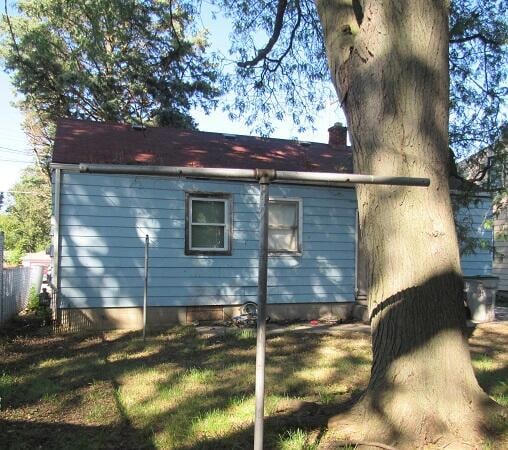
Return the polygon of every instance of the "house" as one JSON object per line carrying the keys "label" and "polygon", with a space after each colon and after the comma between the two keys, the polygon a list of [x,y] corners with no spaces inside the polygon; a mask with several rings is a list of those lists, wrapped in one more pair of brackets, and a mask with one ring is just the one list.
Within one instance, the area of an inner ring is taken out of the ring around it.
{"label": "house", "polygon": [[[331,127],[329,144],[323,144],[163,128],[151,128],[63,119],[58,125],[53,153],[54,219],[54,281],[59,318],[65,323],[102,328],[137,328],[141,326],[143,301],[145,238],[149,237],[148,324],[154,327],[198,320],[221,320],[238,313],[240,305],[257,299],[257,284],[259,209],[259,184],[254,180],[227,180],[157,175],[157,168],[192,167],[241,169],[268,169],[313,172],[352,172],[352,150],[346,144],[346,129],[338,125]],[[270,188],[269,225],[268,314],[275,320],[312,319],[327,316],[344,319],[352,314],[358,296],[364,289],[361,254],[357,249],[356,198],[354,187],[343,185],[273,183]],[[491,271],[490,256],[480,255],[464,260],[464,273],[487,274]],[[124,166],[152,168],[150,175],[117,173]],[[100,165],[102,173],[82,173],[86,164]]]}
{"label": "house", "polygon": [[51,259],[49,255],[44,251],[33,253],[28,253],[22,257],[22,267],[37,267],[39,266],[43,268],[43,270],[45,276],[51,263]]}
{"label": "house", "polygon": [[506,192],[508,177],[508,171],[506,147],[506,136],[498,141],[499,149],[495,153],[490,147],[482,150],[459,163],[459,167],[464,176],[475,184],[483,191],[492,193],[494,200],[491,213],[493,237],[493,259],[492,274],[498,278],[498,291],[501,296],[508,297],[508,208]]}
{"label": "house", "polygon": [[502,297],[508,298],[508,206],[505,198],[498,209],[496,208],[493,225],[494,239],[494,255],[492,273],[499,278],[498,291]]}

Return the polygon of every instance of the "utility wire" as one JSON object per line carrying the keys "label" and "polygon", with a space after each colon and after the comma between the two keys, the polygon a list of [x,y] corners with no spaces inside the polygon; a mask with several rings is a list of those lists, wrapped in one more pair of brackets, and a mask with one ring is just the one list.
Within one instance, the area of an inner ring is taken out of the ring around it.
{"label": "utility wire", "polygon": [[24,153],[28,153],[32,154],[32,150],[28,149],[19,149],[11,147],[0,146],[1,151],[11,152]]}
{"label": "utility wire", "polygon": [[0,131],[0,139],[3,143],[7,142],[10,144],[12,143],[16,145],[27,145],[28,141],[28,139],[24,138],[17,137],[17,136],[13,134],[11,135],[4,133]]}
{"label": "utility wire", "polygon": [[31,160],[19,160],[3,158],[0,158],[0,161],[5,162],[16,163],[29,164],[35,161]]}
{"label": "utility wire", "polygon": [[15,156],[24,157],[31,157],[35,155],[32,153],[26,153],[22,152],[10,151],[0,149],[0,157],[6,157],[10,158]]}
{"label": "utility wire", "polygon": [[20,191],[10,190],[6,190],[4,191],[0,191],[0,194],[6,194],[15,195],[19,194],[32,195],[44,195],[45,193],[41,191]]}

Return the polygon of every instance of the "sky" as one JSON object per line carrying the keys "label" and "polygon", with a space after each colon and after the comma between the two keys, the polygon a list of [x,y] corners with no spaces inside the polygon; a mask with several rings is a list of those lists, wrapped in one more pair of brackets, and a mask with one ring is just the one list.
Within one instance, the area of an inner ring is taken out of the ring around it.
{"label": "sky", "polygon": [[0,193],[8,190],[19,178],[21,170],[34,160],[21,127],[22,116],[18,110],[12,105],[15,99],[14,94],[7,75],[1,71],[0,76]]}
{"label": "sky", "polygon": [[[22,115],[13,105],[15,101],[15,95],[7,74],[0,71],[0,192],[8,191],[19,178],[22,170],[34,160],[21,127]],[[299,139],[303,141],[328,142],[328,128],[338,121],[345,123],[344,118],[336,104],[331,102],[329,106],[317,116],[314,126],[316,130],[309,130],[304,133],[298,133],[296,125],[289,121],[281,124],[269,137],[287,139]],[[198,124],[198,129],[204,131],[248,135],[252,134],[250,128],[239,122],[232,122],[222,110],[219,102],[219,107],[208,116],[202,110],[194,110],[192,114]],[[210,50],[227,54],[229,43],[228,31],[229,27],[226,20],[220,16],[213,21],[210,9],[202,11],[202,25],[208,29],[211,46]]]}

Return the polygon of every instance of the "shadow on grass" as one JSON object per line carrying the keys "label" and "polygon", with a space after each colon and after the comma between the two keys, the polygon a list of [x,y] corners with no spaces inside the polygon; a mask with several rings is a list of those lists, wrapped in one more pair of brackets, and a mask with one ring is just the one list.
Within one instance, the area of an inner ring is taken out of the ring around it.
{"label": "shadow on grass", "polygon": [[0,419],[0,425],[2,448],[13,450],[21,450],[41,448],[78,450],[76,449],[132,449],[149,450],[155,448],[148,437],[143,432],[127,429],[123,425],[117,426],[91,426],[62,423],[49,423],[33,421],[13,421]]}
{"label": "shadow on grass", "polygon": [[[254,401],[255,337],[247,333],[232,333],[206,339],[197,336],[193,327],[170,330],[142,341],[137,333],[53,336],[27,335],[0,339],[0,356],[3,362],[0,377],[0,393],[2,400],[0,439],[10,444],[7,448],[33,448],[38,440],[48,448],[70,448],[69,441],[74,440],[77,448],[164,448],[187,449],[248,448],[252,447]],[[349,332],[336,336],[290,332],[270,337],[267,342],[266,449],[286,447],[280,441],[300,429],[316,442],[327,425],[328,418],[351,407],[353,399],[358,397],[368,380],[370,366],[369,341],[365,335]],[[478,329],[470,340],[478,378],[484,389],[495,394],[501,379],[506,379],[508,368],[493,363],[493,358],[506,352],[506,335],[495,329],[484,331]],[[21,436],[29,444],[24,447],[15,440]]]}
{"label": "shadow on grass", "polygon": [[482,324],[477,326],[469,341],[472,359],[475,372],[478,381],[483,390],[488,393],[495,401],[505,407],[508,407],[508,365],[500,363],[500,361],[506,361],[506,354],[508,347],[508,329],[500,323],[490,323],[488,324]]}
{"label": "shadow on grass", "polygon": [[[145,343],[134,333],[76,336],[11,336],[0,341],[0,355],[5,362],[3,380],[0,385],[5,420],[0,430],[0,438],[15,444],[15,435],[22,433],[30,444],[39,440],[48,448],[68,448],[67,439],[74,439],[76,448],[248,448],[252,445],[252,430],[255,354],[255,337],[245,334],[234,334],[205,339],[198,337],[192,329],[179,329],[148,338]],[[365,382],[368,376],[369,358],[357,353],[358,338],[350,333],[343,335],[347,350],[336,351],[330,343],[342,338],[288,333],[268,339],[267,356],[267,448],[276,448],[282,434],[296,427],[318,433],[326,424],[328,416],[338,411],[358,388],[354,374],[361,366],[365,371]],[[326,398],[326,404],[318,410],[308,402]],[[323,393],[324,385],[335,387]],[[369,347],[365,338],[364,347]]]}

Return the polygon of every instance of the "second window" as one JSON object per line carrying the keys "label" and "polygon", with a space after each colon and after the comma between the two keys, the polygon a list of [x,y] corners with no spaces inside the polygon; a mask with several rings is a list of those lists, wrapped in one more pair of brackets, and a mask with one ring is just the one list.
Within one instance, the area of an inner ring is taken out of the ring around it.
{"label": "second window", "polygon": [[299,199],[278,199],[274,198],[269,200],[269,221],[268,248],[271,253],[301,253],[302,249],[301,241],[302,231],[302,201]]}

